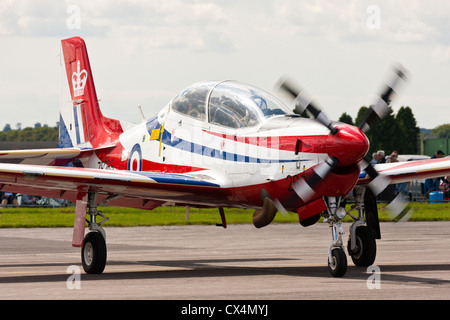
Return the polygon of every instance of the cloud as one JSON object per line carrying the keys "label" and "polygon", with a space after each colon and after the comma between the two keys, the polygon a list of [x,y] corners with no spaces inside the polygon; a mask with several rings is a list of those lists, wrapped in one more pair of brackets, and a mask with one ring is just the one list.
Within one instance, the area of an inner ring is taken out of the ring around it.
{"label": "cloud", "polygon": [[[92,8],[87,8],[92,18],[85,18],[100,26],[109,26],[108,36],[123,38],[140,38],[146,48],[167,49],[187,49],[197,51],[211,51],[228,52],[235,47],[228,31],[230,20],[222,7],[212,3],[173,1],[149,1],[142,3],[138,2],[129,4],[122,10],[120,6],[113,10],[109,9],[109,15],[100,14],[96,17]],[[121,16],[123,10],[138,10],[141,14]],[[109,18],[101,19],[102,15]],[[113,18],[117,16],[117,20]]]}
{"label": "cloud", "polygon": [[[411,84],[411,90],[430,96],[445,96],[450,58],[450,2],[446,0],[421,1],[417,0],[333,0],[312,0],[308,1],[286,0],[261,0],[256,3],[236,0],[127,0],[39,0],[0,0],[0,59],[7,62],[0,65],[0,90],[7,105],[34,105],[38,101],[53,106],[50,96],[58,96],[58,92],[42,97],[43,88],[28,90],[32,85],[27,79],[49,84],[52,78],[41,73],[53,63],[59,51],[59,39],[79,35],[85,38],[93,66],[99,96],[105,105],[105,112],[122,112],[124,105],[143,105],[147,115],[164,105],[180,89],[194,81],[210,79],[238,79],[269,90],[280,74],[288,72],[320,98],[324,96],[323,107],[338,104],[340,113],[352,106],[371,102],[355,96],[370,96],[382,78],[382,72],[393,60],[402,62],[412,71],[415,79]],[[79,7],[79,29],[67,27],[75,11],[68,11],[71,5]],[[29,98],[15,102],[11,91],[14,86],[29,93]],[[379,20],[375,19],[376,11],[368,10],[372,5],[379,9]],[[425,109],[429,110],[436,101],[430,100]],[[111,76],[113,71],[122,77]],[[9,91],[3,84],[11,84]],[[372,28],[374,22],[378,27]]]}
{"label": "cloud", "polygon": [[[74,30],[67,27],[67,22],[71,15],[67,8],[73,5],[72,1],[56,1],[46,0],[38,1],[26,0],[20,1],[8,0],[0,1],[0,36],[6,36],[13,37],[17,36],[48,37],[61,37],[74,35],[79,30]],[[87,24],[84,30],[84,34],[92,35],[104,33],[104,29]]]}
{"label": "cloud", "polygon": [[[42,0],[38,2],[31,0],[2,0],[0,4],[0,36],[30,36],[43,37],[56,36],[60,37],[76,35],[117,38],[142,38],[148,47],[162,49],[183,48],[193,50],[230,51],[239,47],[235,34],[255,32],[261,36],[290,38],[299,36],[322,38],[332,42],[341,41],[353,42],[370,41],[381,41],[399,43],[437,43],[450,44],[450,2],[442,0],[427,2],[416,0],[400,0],[395,2],[386,0],[371,1],[367,0],[337,1],[320,0],[310,1],[284,0],[267,0],[258,2],[258,6],[251,6],[234,1],[225,2],[219,1],[148,0],[144,1],[99,0],[95,1],[84,0],[62,1]],[[67,21],[73,17],[74,12],[67,12],[71,5],[79,8],[80,28],[74,31],[67,27]],[[374,22],[379,24],[373,28]]]}
{"label": "cloud", "polygon": [[[63,37],[77,35],[85,36],[116,38],[139,38],[146,47],[164,49],[183,48],[193,50],[231,51],[234,47],[233,41],[228,31],[232,18],[227,15],[227,11],[218,4],[193,1],[170,0],[160,1],[101,1],[57,1],[43,0],[38,2],[30,0],[15,1],[5,0],[0,3],[0,36],[23,36],[46,37],[54,36]],[[74,15],[77,15],[78,27],[70,28]],[[68,9],[73,7],[80,9],[75,11]]]}
{"label": "cloud", "polygon": [[[273,18],[274,25],[280,29],[288,31],[290,35],[299,35],[313,37],[322,37],[327,40],[340,41],[380,41],[402,43],[414,43],[418,42],[427,43],[440,41],[444,39],[450,40],[450,3],[446,1],[439,1],[427,2],[411,0],[389,1],[363,1],[359,0],[347,1],[331,1],[323,0],[309,1],[279,0],[274,3]],[[374,22],[379,24],[374,26]]]}
{"label": "cloud", "polygon": [[431,56],[433,60],[436,64],[448,64],[450,61],[450,45],[445,46],[443,45],[438,45],[433,51]]}

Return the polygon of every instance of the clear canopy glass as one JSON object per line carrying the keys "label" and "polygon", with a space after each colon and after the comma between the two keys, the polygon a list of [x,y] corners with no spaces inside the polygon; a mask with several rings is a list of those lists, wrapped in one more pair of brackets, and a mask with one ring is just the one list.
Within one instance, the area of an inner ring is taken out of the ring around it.
{"label": "clear canopy glass", "polygon": [[186,89],[173,99],[172,104],[172,108],[179,112],[201,120],[206,120],[206,113],[208,113],[208,121],[211,123],[231,128],[241,128],[254,126],[264,121],[264,119],[272,116],[279,115],[294,114],[282,101],[270,94],[260,89],[244,84],[232,81],[224,81],[222,82],[207,82],[195,84]]}

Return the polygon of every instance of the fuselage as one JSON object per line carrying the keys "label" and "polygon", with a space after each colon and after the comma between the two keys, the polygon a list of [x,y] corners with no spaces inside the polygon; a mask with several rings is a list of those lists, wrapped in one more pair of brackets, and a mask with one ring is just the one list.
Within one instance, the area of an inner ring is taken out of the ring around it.
{"label": "fuselage", "polygon": [[[153,118],[125,130],[120,136],[115,148],[107,152],[97,152],[97,159],[91,159],[88,166],[142,172],[161,172],[187,174],[191,176],[213,181],[220,186],[224,197],[218,201],[234,206],[255,207],[261,204],[260,192],[263,188],[284,202],[291,209],[302,205],[301,200],[294,196],[292,184],[308,176],[309,169],[326,160],[330,155],[338,157],[341,162],[341,171],[335,174],[342,175],[338,182],[333,174],[327,186],[329,195],[344,194],[355,185],[360,170],[356,165],[368,150],[367,138],[357,128],[342,124],[338,124],[343,137],[330,136],[330,131],[316,121],[295,115],[280,100],[261,90],[239,83],[226,81],[199,83],[188,88],[177,96]],[[185,199],[191,201],[195,203],[195,199]]]}

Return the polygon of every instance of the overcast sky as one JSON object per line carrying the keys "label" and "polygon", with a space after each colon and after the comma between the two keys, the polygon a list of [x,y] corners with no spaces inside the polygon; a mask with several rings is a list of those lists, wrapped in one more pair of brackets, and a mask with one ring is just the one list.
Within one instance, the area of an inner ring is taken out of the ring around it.
{"label": "overcast sky", "polygon": [[169,102],[172,97],[184,88],[197,81],[230,79],[237,80],[271,91],[279,78],[287,75],[312,95],[329,118],[337,120],[344,111],[355,117],[360,106],[371,104],[389,74],[392,65],[400,63],[410,71],[410,81],[401,88],[399,97],[392,104],[395,112],[402,106],[410,106],[420,127],[430,129],[444,123],[450,123],[450,0],[418,1],[410,0],[388,1],[340,1],[258,0],[187,1],[177,0],[139,1],[114,1],[0,0],[0,131],[7,122],[15,129],[17,123],[22,123],[22,127],[31,126],[38,122],[52,126],[59,120],[60,80],[59,56],[61,39],[78,35],[84,38],[88,48],[94,80],[103,113],[107,116],[131,122],[141,122],[137,106],[141,105],[147,118],[156,113]]}

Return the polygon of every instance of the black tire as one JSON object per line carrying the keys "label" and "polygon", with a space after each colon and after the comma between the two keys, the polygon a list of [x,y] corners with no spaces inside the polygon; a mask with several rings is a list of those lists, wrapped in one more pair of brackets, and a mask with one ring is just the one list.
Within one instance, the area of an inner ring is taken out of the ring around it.
{"label": "black tire", "polygon": [[340,277],[344,276],[347,270],[347,260],[346,255],[343,249],[341,248],[336,248],[332,249],[332,262],[328,261],[328,268],[331,275],[335,277]]}
{"label": "black tire", "polygon": [[101,233],[97,232],[90,232],[85,236],[83,246],[81,252],[82,263],[84,270],[87,274],[101,274],[105,268],[107,255],[106,243]]}
{"label": "black tire", "polygon": [[374,263],[376,256],[376,242],[375,238],[369,228],[365,226],[360,226],[356,228],[356,248],[353,252],[351,249],[351,244],[349,239],[348,248],[349,255],[350,255],[355,266],[362,266],[366,267],[371,265]]}

